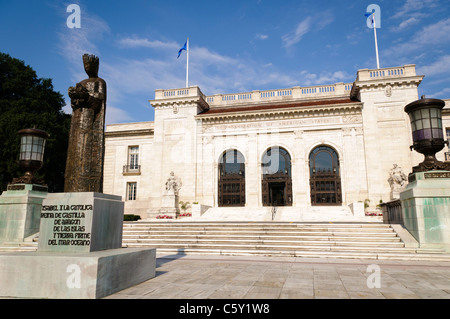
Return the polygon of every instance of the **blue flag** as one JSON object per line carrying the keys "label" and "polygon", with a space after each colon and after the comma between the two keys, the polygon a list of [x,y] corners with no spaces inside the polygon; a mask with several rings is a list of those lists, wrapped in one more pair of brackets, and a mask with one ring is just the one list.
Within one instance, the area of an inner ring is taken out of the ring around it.
{"label": "blue flag", "polygon": [[187,51],[187,41],[182,48],[178,51],[178,55],[177,59],[178,59],[184,49],[185,50]]}
{"label": "blue flag", "polygon": [[365,16],[368,17],[372,16],[371,20],[372,26],[373,24],[374,20],[373,22],[374,17],[373,16],[374,12],[370,12],[372,13],[365,13]]}

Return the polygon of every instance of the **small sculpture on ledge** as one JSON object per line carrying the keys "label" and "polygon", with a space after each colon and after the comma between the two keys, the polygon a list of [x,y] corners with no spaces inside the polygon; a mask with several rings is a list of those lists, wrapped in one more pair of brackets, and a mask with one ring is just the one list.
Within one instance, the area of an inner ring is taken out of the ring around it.
{"label": "small sculpture on ledge", "polygon": [[170,218],[177,218],[180,212],[179,207],[179,198],[178,193],[181,188],[182,184],[180,179],[175,175],[173,171],[170,174],[170,175],[165,184],[165,188],[166,192],[162,197],[161,208],[159,212],[160,215],[166,215]]}
{"label": "small sculpture on ledge", "polygon": [[165,184],[166,188],[166,192],[169,193],[173,192],[174,195],[178,195],[179,190],[181,189],[182,183],[180,179],[176,176],[175,175],[173,171],[170,174],[170,176],[167,180]]}
{"label": "small sculpture on ledge", "polygon": [[405,188],[408,182],[407,176],[406,175],[403,171],[401,167],[400,168],[397,164],[393,164],[393,168],[390,170],[388,182],[389,182],[391,189],[391,199],[398,199],[399,197],[400,192],[402,192]]}

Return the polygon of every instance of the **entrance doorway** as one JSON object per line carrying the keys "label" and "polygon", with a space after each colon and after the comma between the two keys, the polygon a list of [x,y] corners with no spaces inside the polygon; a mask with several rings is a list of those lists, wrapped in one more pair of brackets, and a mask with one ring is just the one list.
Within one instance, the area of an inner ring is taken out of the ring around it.
{"label": "entrance doorway", "polygon": [[272,206],[285,206],[286,202],[286,183],[282,182],[277,182],[273,183],[269,183],[269,205]]}
{"label": "entrance doorway", "polygon": [[292,206],[292,190],[291,167],[291,158],[289,154],[285,149],[277,147],[267,149],[262,159],[262,198],[263,206]]}

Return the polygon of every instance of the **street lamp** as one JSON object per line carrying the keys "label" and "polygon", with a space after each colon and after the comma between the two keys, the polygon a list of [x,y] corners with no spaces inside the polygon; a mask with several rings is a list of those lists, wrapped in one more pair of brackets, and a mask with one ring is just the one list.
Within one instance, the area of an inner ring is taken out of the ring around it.
{"label": "street lamp", "polygon": [[21,137],[21,142],[19,160],[19,166],[25,171],[25,175],[19,178],[14,178],[12,184],[41,184],[44,182],[36,180],[33,173],[42,167],[46,140],[48,138],[48,134],[44,131],[33,128],[28,129],[23,129],[18,132]]}
{"label": "street lamp", "polygon": [[446,163],[441,162],[436,159],[435,154],[444,148],[445,144],[448,144],[448,141],[444,140],[442,125],[442,110],[445,105],[445,101],[438,99],[431,99],[422,97],[422,99],[413,102],[407,105],[404,110],[409,116],[411,124],[413,143],[410,149],[414,149],[425,156],[424,161],[417,166],[413,167],[413,173],[418,172],[423,172],[433,170],[450,170],[450,166]]}

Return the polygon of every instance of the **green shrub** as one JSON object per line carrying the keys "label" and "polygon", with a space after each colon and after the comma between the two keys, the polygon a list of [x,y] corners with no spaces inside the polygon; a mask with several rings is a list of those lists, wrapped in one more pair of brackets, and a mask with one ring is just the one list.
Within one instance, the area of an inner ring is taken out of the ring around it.
{"label": "green shrub", "polygon": [[136,221],[141,219],[142,218],[138,215],[130,214],[124,214],[124,221]]}

